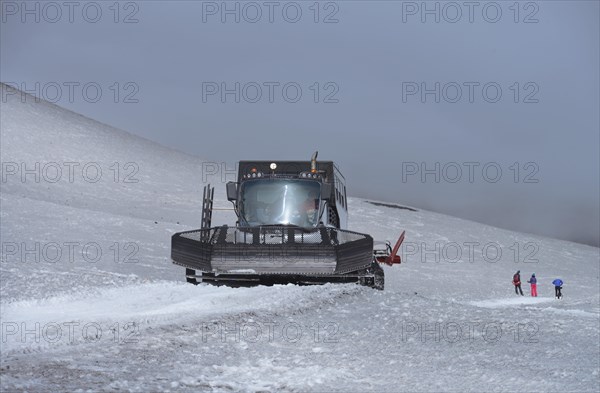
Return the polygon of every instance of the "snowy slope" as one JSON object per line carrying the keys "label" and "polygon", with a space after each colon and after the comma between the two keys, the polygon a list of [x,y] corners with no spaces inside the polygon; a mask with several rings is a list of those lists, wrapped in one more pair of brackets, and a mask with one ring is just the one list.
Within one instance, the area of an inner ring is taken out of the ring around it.
{"label": "snowy slope", "polygon": [[[482,391],[596,391],[600,386],[600,257],[598,248],[508,231],[434,213],[375,206],[366,201],[350,197],[350,229],[392,241],[405,228],[408,240],[402,250],[404,264],[386,269],[386,290],[381,292],[350,285],[328,285],[316,287],[279,286],[239,289],[192,286],[183,282],[183,269],[172,265],[169,259],[170,236],[175,232],[198,227],[202,186],[201,159],[179,153],[47,103],[9,95],[0,112],[3,175],[0,192],[2,257],[0,282],[2,331],[1,382],[2,390],[57,391],[91,390],[158,391]],[[539,298],[516,297],[510,282],[515,271],[521,269],[523,282],[535,271],[539,284]],[[77,170],[72,180],[64,172],[56,183],[53,163],[91,168],[86,179]],[[35,169],[36,162],[47,170],[37,183],[34,175],[14,174],[14,163]],[[565,281],[563,301],[555,300],[550,282],[557,276]],[[216,178],[216,207],[229,207],[224,195],[224,185]],[[216,211],[213,223],[233,222],[230,212]],[[100,167],[103,175],[96,181],[91,170]]]}

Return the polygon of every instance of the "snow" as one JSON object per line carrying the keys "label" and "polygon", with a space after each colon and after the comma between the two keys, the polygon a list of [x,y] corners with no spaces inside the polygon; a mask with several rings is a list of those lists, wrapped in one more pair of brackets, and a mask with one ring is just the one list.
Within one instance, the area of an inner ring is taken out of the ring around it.
{"label": "snow", "polygon": [[523,305],[532,305],[544,303],[556,300],[550,297],[528,297],[524,298],[518,297],[517,298],[507,299],[496,299],[492,300],[474,301],[469,303],[475,306],[487,308],[492,308],[513,307]]}
{"label": "snow", "polygon": [[[499,229],[418,209],[414,211],[377,206],[357,198],[349,198],[350,229],[393,242],[402,230],[407,230],[402,264],[385,268],[386,290],[377,291],[355,285],[283,286],[232,289],[184,283],[184,269],[169,262],[170,238],[173,233],[199,227],[202,189],[205,180],[215,184],[215,207],[229,208],[221,178],[201,179],[202,159],[174,151],[45,102],[21,102],[18,94],[2,104],[0,116],[3,172],[0,192],[2,257],[0,275],[2,335],[0,365],[2,391],[278,391],[599,391],[600,382],[600,255],[598,248]],[[65,162],[103,169],[101,178],[95,183],[76,174],[71,182],[65,172]],[[524,297],[516,296],[510,280],[517,269],[525,282],[534,271],[538,279],[538,298],[530,297],[528,285],[523,283]],[[7,162],[35,169],[35,162],[49,170],[36,183],[34,175],[8,174]],[[234,222],[232,212],[215,210],[214,224]],[[563,300],[554,299],[553,278],[564,279]],[[57,163],[64,171],[59,180],[51,183],[50,163]]]}

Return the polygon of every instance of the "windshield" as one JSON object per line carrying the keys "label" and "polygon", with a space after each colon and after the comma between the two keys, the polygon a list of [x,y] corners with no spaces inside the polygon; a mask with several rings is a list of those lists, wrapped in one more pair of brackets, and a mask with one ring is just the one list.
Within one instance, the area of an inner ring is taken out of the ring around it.
{"label": "windshield", "polygon": [[260,180],[253,180],[244,182],[241,187],[241,197],[239,205],[241,223],[247,226],[272,225],[294,225],[302,227],[315,227],[318,223],[318,213],[320,202],[320,183],[315,181],[286,179],[264,179]]}

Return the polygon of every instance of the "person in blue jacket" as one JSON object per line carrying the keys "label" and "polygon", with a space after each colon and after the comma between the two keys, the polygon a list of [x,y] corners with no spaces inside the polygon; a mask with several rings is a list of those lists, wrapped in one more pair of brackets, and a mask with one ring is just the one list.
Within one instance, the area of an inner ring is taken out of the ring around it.
{"label": "person in blue jacket", "polygon": [[559,277],[552,282],[555,287],[555,298],[560,299],[562,298],[562,294],[561,291],[563,283],[563,282]]}

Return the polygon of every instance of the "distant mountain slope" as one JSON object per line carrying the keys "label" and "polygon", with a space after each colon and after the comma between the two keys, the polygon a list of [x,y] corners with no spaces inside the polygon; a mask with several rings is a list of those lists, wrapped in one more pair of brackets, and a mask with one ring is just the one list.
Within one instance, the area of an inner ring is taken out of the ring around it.
{"label": "distant mountain slope", "polygon": [[160,208],[163,219],[191,222],[189,210],[199,203],[198,195],[202,190],[201,160],[72,112],[58,106],[22,93],[6,95],[7,86],[2,84],[2,97],[7,97],[1,108],[1,152],[4,172],[1,192],[64,205],[140,218],[156,219],[156,210]]}

